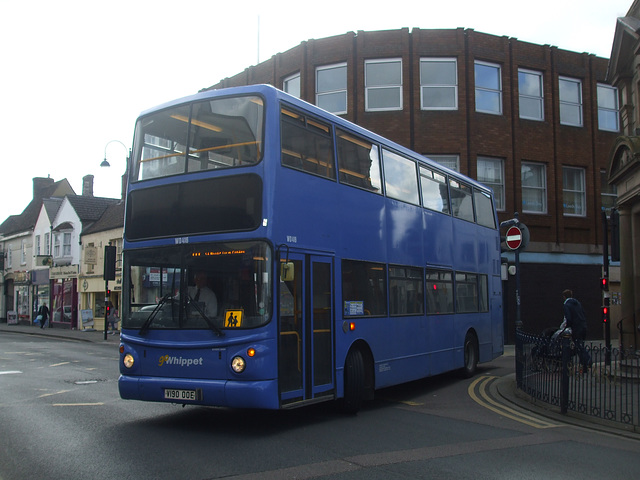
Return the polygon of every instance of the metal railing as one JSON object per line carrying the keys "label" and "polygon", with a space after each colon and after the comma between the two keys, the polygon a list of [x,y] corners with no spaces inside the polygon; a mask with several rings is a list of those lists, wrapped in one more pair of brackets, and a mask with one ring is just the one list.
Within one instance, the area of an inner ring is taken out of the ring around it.
{"label": "metal railing", "polygon": [[637,351],[622,351],[616,348],[608,349],[602,344],[586,343],[585,347],[591,357],[592,365],[590,369],[584,369],[579,361],[576,350],[576,346],[570,337],[562,336],[554,337],[543,335],[533,335],[517,330],[516,335],[516,378],[517,388],[529,396],[532,402],[543,402],[558,408],[561,413],[573,412],[597,418],[605,422],[612,422],[634,430],[640,429],[640,358]]}

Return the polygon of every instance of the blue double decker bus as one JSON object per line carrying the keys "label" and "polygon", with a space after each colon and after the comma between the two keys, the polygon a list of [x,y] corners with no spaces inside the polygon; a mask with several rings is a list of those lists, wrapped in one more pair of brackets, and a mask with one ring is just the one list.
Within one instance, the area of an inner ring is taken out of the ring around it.
{"label": "blue double decker bus", "polygon": [[291,408],[328,400],[340,400],[345,410],[356,411],[377,389],[453,370],[473,376],[479,362],[489,361],[503,354],[503,320],[500,269],[500,238],[492,193],[487,187],[360,127],[267,85],[202,92],[144,112],[137,121],[127,187],[123,257],[123,291],[119,389],[121,398],[185,404],[274,409]]}

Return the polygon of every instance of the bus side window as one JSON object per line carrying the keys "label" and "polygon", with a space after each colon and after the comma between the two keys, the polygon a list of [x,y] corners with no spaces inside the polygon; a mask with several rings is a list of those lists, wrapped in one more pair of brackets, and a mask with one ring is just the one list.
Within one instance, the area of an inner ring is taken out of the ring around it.
{"label": "bus side window", "polygon": [[333,143],[328,125],[316,120],[283,108],[281,116],[281,144],[282,164],[286,166],[331,179],[336,179],[333,156]]}

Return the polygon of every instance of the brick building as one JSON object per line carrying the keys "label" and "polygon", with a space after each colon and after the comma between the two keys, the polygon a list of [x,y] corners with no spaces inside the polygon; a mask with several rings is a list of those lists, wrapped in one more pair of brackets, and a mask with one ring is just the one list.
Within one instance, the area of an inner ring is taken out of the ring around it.
{"label": "brick building", "polygon": [[[615,191],[606,183],[609,151],[619,132],[618,91],[606,83],[608,59],[465,29],[427,30],[417,28],[385,31],[347,33],[329,38],[308,40],[209,88],[214,89],[257,83],[271,84],[408,147],[494,188],[500,221],[511,219],[516,211],[530,232],[531,242],[521,254],[521,311],[525,330],[535,332],[561,323],[561,291],[570,287],[585,306],[589,323],[589,338],[602,337],[600,312],[601,298],[599,279],[602,274],[602,210],[615,204]],[[506,340],[513,340],[515,312],[515,282],[512,276],[505,281]],[[508,251],[503,256],[512,264],[515,255]]]}

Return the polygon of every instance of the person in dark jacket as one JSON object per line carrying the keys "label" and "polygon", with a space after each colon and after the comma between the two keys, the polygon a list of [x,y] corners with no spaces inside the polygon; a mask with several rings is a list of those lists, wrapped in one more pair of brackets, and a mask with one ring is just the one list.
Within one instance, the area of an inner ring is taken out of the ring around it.
{"label": "person in dark jacket", "polygon": [[564,302],[563,307],[564,318],[567,327],[570,327],[572,331],[572,337],[575,344],[578,355],[584,371],[588,370],[592,364],[591,356],[584,346],[584,342],[586,338],[587,328],[587,323],[585,314],[582,305],[577,299],[573,298],[573,292],[568,289],[563,291]]}
{"label": "person in dark jacket", "polygon": [[40,324],[40,328],[45,328],[46,325],[47,327],[47,322],[49,318],[49,310],[46,303],[44,303],[40,308],[37,314],[41,316]]}

